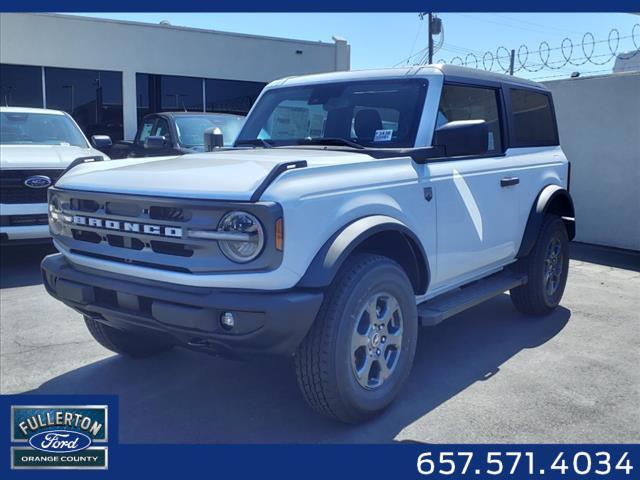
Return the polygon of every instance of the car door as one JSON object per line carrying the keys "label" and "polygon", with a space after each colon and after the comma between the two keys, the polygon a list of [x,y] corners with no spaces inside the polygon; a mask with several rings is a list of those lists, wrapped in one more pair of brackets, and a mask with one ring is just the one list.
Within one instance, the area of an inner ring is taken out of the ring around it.
{"label": "car door", "polygon": [[455,157],[428,164],[428,172],[436,200],[437,222],[437,277],[434,281],[433,287],[465,283],[514,258],[516,249],[515,232],[518,214],[517,181],[512,179],[510,160],[504,155],[505,133],[502,94],[499,84],[482,86],[465,84],[452,84],[444,83],[435,129],[450,121],[483,119],[488,125],[488,151],[486,155],[471,157]]}

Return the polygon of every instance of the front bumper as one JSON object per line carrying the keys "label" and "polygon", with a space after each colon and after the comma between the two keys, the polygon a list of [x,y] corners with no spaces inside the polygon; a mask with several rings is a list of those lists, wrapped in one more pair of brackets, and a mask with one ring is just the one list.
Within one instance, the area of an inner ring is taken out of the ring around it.
{"label": "front bumper", "polygon": [[[249,290],[190,287],[119,275],[90,269],[72,264],[61,254],[46,256],[41,265],[44,283],[49,294],[81,313],[113,327],[138,333],[159,332],[172,336],[179,344],[231,356],[262,354],[292,355],[312,325],[323,299],[321,291],[299,289],[268,292]],[[218,321],[224,312],[232,312],[236,320],[233,330],[225,330]]]}
{"label": "front bumper", "polygon": [[20,226],[0,227],[0,244],[5,245],[29,243],[42,243],[51,242],[51,237],[48,225],[35,225],[31,226]]}
{"label": "front bumper", "polygon": [[[0,226],[0,244],[13,244],[50,242],[51,240],[48,223],[39,223],[44,218],[46,221],[47,209],[47,203],[19,204],[10,204],[2,203],[0,206],[1,225]],[[33,222],[28,221],[33,218]]]}

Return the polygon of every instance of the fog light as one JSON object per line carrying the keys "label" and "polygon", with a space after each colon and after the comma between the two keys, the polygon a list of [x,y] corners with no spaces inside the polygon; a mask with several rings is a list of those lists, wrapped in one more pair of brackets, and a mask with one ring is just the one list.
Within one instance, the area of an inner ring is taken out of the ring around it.
{"label": "fog light", "polygon": [[220,322],[223,328],[229,330],[233,328],[235,324],[235,319],[233,313],[229,312],[226,312],[221,315]]}

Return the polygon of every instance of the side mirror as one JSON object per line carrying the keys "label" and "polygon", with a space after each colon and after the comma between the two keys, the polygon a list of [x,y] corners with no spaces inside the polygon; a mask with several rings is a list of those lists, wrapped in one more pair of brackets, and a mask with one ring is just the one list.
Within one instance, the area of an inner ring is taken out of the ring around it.
{"label": "side mirror", "polygon": [[445,148],[445,155],[449,157],[475,155],[482,155],[488,153],[488,147],[489,131],[485,120],[465,120],[449,122],[436,129],[433,144]]}
{"label": "side mirror", "polygon": [[96,149],[103,151],[109,150],[113,144],[110,136],[106,135],[93,135],[91,138],[92,143]]}
{"label": "side mirror", "polygon": [[204,133],[204,143],[206,151],[212,151],[216,148],[220,148],[224,146],[224,140],[222,132],[218,127],[206,129]]}
{"label": "side mirror", "polygon": [[164,148],[167,142],[166,138],[163,136],[149,136],[145,139],[144,146],[145,149],[159,149]]}

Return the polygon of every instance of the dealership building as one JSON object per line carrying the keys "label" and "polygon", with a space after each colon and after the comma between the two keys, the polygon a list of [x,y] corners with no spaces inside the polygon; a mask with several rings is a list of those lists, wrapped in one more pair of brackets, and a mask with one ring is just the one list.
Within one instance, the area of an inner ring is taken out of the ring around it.
{"label": "dealership building", "polygon": [[68,111],[88,135],[108,133],[114,140],[134,138],[139,120],[146,114],[161,111],[205,111],[246,113],[266,83],[281,77],[322,72],[348,70],[350,66],[350,45],[343,39],[334,37],[332,42],[314,42],[173,26],[165,22],[158,24],[108,20],[67,15],[43,14],[1,13],[0,19],[0,105],[50,108]]}

